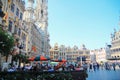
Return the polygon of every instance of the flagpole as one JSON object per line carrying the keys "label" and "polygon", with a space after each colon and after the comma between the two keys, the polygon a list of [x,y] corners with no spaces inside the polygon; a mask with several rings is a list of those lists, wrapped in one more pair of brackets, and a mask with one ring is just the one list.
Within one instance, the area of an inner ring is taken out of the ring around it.
{"label": "flagpole", "polygon": [[82,56],[80,57],[81,65],[82,67]]}

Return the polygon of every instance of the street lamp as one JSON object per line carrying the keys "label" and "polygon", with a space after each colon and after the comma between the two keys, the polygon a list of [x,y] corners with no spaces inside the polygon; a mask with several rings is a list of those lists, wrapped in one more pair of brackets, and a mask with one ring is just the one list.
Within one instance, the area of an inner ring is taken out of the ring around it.
{"label": "street lamp", "polygon": [[22,43],[19,47],[20,53],[21,54],[22,53],[23,45]]}

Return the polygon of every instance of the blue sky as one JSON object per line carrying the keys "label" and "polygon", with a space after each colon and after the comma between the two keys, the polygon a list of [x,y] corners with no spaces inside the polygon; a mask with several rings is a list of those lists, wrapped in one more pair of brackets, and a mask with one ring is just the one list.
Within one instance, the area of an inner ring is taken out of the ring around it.
{"label": "blue sky", "polygon": [[62,45],[74,47],[72,46],[77,45],[80,49],[80,45],[85,44],[88,49],[97,49],[105,46],[106,43],[110,44],[111,39],[109,35],[115,31],[112,29],[116,28],[116,30],[119,30],[120,28],[119,24],[120,8],[120,0],[48,0],[48,31],[50,35],[50,43],[52,47],[55,43],[58,43],[58,45]]}
{"label": "blue sky", "polygon": [[[48,31],[50,35],[50,43],[52,47],[55,43],[58,43],[58,45],[63,45],[72,47],[75,45],[76,45],[80,48],[82,44],[85,44],[87,49],[98,49],[105,46],[106,43],[111,44],[111,41],[110,34],[114,32],[114,27],[117,31],[118,30],[120,29],[119,21],[120,23],[120,17],[119,19],[120,13],[120,0],[48,0]],[[24,0],[26,1],[28,0]]]}

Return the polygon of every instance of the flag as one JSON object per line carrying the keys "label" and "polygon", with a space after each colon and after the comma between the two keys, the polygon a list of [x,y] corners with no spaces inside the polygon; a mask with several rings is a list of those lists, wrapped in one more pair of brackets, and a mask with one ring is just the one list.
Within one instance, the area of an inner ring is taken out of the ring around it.
{"label": "flag", "polygon": [[36,47],[37,46],[32,46],[32,51],[37,52]]}
{"label": "flag", "polygon": [[6,11],[4,18],[3,16],[3,20],[5,20],[6,21],[8,17],[8,13]]}
{"label": "flag", "polygon": [[11,4],[11,0],[8,0],[8,4],[10,5]]}

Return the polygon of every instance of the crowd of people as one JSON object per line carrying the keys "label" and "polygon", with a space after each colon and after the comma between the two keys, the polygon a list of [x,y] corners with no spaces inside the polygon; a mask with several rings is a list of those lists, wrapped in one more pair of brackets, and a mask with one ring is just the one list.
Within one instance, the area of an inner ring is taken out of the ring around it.
{"label": "crowd of people", "polygon": [[107,62],[103,63],[92,62],[88,63],[83,62],[82,66],[81,64],[73,64],[75,65],[71,64],[67,64],[63,62],[58,62],[60,63],[56,65],[52,65],[48,63],[44,64],[36,63],[31,64],[33,65],[28,64],[21,67],[17,67],[16,65],[9,66],[8,68],[4,69],[4,71],[12,72],[13,71],[64,71],[79,70],[85,70],[90,72],[94,72],[94,71],[102,69],[100,70],[114,70],[115,72],[116,68],[119,69],[120,69],[120,63],[111,63]]}
{"label": "crowd of people", "polygon": [[99,69],[104,70],[114,70],[115,72],[116,69],[120,69],[120,63],[112,62],[99,63],[95,62],[93,63],[92,61],[89,65],[88,69],[90,69],[87,71],[92,71],[101,70]]}
{"label": "crowd of people", "polygon": [[36,63],[31,64],[33,65],[29,64],[25,65],[21,67],[15,66],[17,65],[11,65],[13,66],[9,65],[9,67],[4,69],[3,71],[13,72],[14,71],[65,71],[78,70],[83,70],[83,69],[80,64],[75,65],[71,64],[67,65],[66,64],[65,62],[60,62],[56,65],[52,65],[48,63],[44,64]]}

